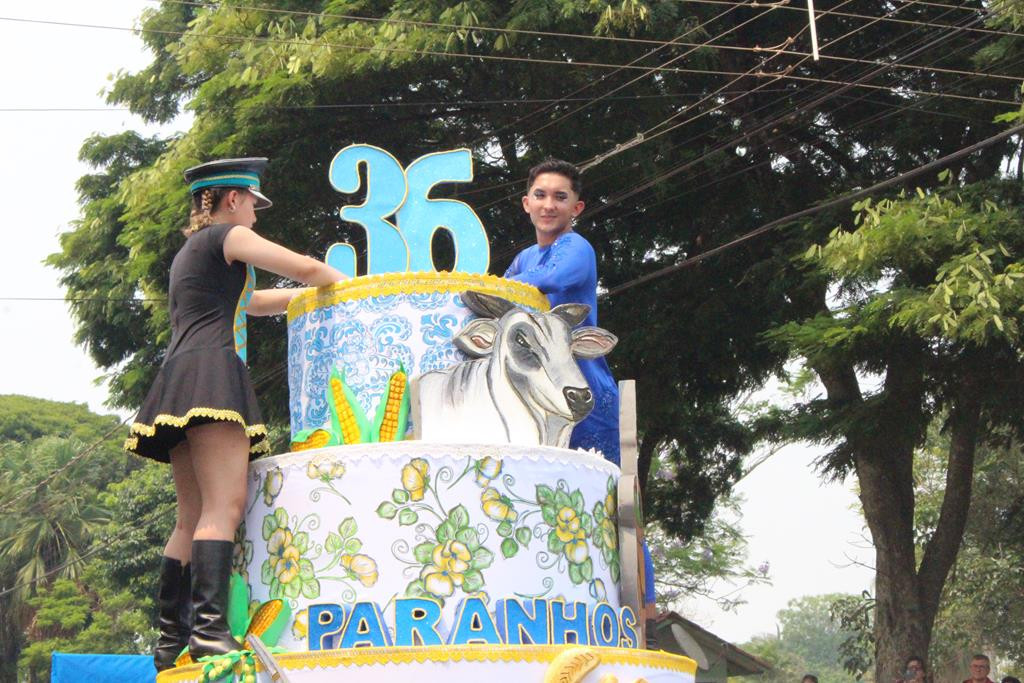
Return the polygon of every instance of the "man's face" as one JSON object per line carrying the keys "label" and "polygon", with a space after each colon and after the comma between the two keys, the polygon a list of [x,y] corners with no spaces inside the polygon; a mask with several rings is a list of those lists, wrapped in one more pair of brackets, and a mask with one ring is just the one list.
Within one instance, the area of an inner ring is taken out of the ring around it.
{"label": "man's face", "polygon": [[549,244],[560,235],[570,229],[572,220],[582,212],[584,204],[572,189],[571,181],[566,177],[557,173],[543,173],[538,175],[523,200],[523,206],[538,234],[538,241],[544,245]]}
{"label": "man's face", "polygon": [[990,670],[990,666],[987,661],[980,659],[972,659],[970,666],[971,676],[974,681],[985,681]]}

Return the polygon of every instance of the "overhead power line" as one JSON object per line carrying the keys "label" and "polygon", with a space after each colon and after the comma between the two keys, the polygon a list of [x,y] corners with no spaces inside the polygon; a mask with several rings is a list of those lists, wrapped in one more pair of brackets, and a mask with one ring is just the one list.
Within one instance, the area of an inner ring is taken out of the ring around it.
{"label": "overhead power line", "polygon": [[832,208],[849,204],[857,200],[924,174],[941,169],[966,156],[1024,132],[1024,124],[1020,124],[993,136],[896,176],[863,189],[845,194],[833,200],[778,218],[723,244],[648,274],[611,288],[604,294],[603,298],[611,297],[634,287],[668,275],[735,247],[758,236],[785,225]]}

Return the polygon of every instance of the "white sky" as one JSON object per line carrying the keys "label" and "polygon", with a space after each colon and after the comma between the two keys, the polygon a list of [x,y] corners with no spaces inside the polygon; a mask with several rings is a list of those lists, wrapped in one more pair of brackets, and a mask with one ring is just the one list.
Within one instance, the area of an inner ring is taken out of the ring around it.
{"label": "white sky", "polygon": [[[59,301],[10,301],[12,297],[64,297],[55,273],[40,262],[59,248],[57,237],[78,214],[75,180],[89,170],[76,159],[82,141],[93,132],[112,133],[133,128],[152,135],[128,112],[0,112],[0,186],[6,243],[0,254],[0,393],[16,393],[64,401],[86,402],[94,411],[105,412],[106,387],[94,383],[101,373],[72,341],[73,327],[66,305]],[[808,465],[816,456],[810,449],[794,446],[783,450],[745,479],[737,489],[745,498],[741,526],[749,535],[751,563],[769,562],[773,586],[748,589],[742,594],[749,602],[732,615],[701,601],[686,604],[686,614],[723,637],[741,642],[756,634],[775,631],[775,613],[792,598],[828,592],[858,592],[870,586],[871,571],[850,563],[849,557],[870,565],[874,553],[865,545],[862,520],[852,508],[856,500],[848,485],[822,485]],[[127,32],[21,23],[0,19],[0,62],[5,65],[0,96],[0,108],[93,108],[106,106],[100,95],[109,75],[122,69],[136,71],[150,62],[139,38]],[[152,3],[141,0],[103,0],[99,2],[52,0],[46,4],[8,3],[3,16],[127,27]]]}

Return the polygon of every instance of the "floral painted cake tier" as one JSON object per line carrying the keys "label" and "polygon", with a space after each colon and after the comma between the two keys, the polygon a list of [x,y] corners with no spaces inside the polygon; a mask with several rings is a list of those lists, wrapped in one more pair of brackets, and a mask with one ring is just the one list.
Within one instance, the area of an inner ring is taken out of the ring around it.
{"label": "floral painted cake tier", "polygon": [[548,310],[548,300],[533,286],[489,275],[440,272],[375,274],[308,291],[296,297],[288,307],[288,361],[289,403],[292,433],[323,427],[328,422],[327,387],[332,370],[338,368],[366,414],[373,415],[390,376],[401,367],[411,376],[448,367],[467,358],[452,343],[453,336],[473,316],[458,294],[470,289],[505,298],[531,310]]}
{"label": "floral painted cake tier", "polygon": [[287,649],[307,650],[308,607],[322,603],[375,602],[387,617],[397,598],[430,598],[442,606],[440,631],[450,630],[458,603],[468,597],[481,598],[492,610],[497,600],[538,599],[619,606],[619,563],[615,514],[618,468],[593,454],[550,447],[434,444],[411,441],[332,447],[258,460],[250,466],[250,498],[236,549],[235,568],[248,583],[253,601],[285,598],[296,616],[278,644]]}

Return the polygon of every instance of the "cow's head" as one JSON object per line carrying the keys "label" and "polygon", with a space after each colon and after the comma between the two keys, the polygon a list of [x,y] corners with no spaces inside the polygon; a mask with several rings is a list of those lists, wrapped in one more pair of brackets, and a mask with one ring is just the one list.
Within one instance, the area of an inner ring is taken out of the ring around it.
{"label": "cow's head", "polygon": [[462,292],[462,299],[470,309],[480,317],[469,322],[454,339],[455,344],[468,355],[476,358],[491,356],[492,366],[507,376],[509,383],[524,402],[552,415],[574,423],[583,419],[594,408],[593,396],[574,358],[598,358],[610,352],[617,343],[617,338],[606,330],[591,326],[574,329],[589,313],[590,307],[584,304],[561,304],[545,314],[529,312],[502,298],[477,292]]}

